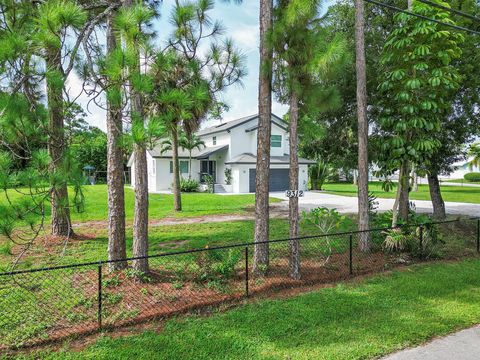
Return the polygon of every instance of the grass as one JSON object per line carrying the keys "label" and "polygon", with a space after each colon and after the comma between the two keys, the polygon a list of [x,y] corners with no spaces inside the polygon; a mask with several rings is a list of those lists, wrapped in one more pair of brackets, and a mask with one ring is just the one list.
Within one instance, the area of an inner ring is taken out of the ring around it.
{"label": "grass", "polygon": [[[476,203],[476,204],[480,203],[480,188],[456,186],[443,186],[441,189],[444,201],[451,202]],[[357,196],[357,186],[349,183],[328,183],[323,186],[323,188],[326,193],[345,196]],[[386,193],[382,188],[382,184],[379,182],[369,182],[369,191],[373,193],[379,198],[395,198],[396,193],[396,189]],[[428,185],[419,185],[418,191],[409,193],[411,200],[431,200]]]}
{"label": "grass", "polygon": [[125,359],[130,358],[187,359],[365,359],[384,355],[399,349],[422,343],[435,336],[445,335],[451,332],[480,322],[480,261],[468,260],[457,263],[439,263],[415,266],[386,275],[381,275],[356,284],[343,284],[287,299],[258,301],[224,313],[218,313],[208,317],[183,317],[167,321],[160,333],[148,331],[136,335],[117,338],[105,336],[79,353],[69,351],[68,346],[59,352],[44,352],[27,355],[26,358],[58,359]]}
{"label": "grass", "polygon": [[[210,246],[251,242],[253,238],[254,222],[250,220],[225,222],[185,224],[162,226],[151,226],[149,230],[149,254],[172,251],[179,251]],[[76,233],[88,235],[84,238],[70,239],[64,252],[64,242],[54,243],[37,241],[31,250],[23,257],[19,267],[24,268],[59,265],[65,265],[73,263],[103,260],[106,258],[108,237],[106,227],[102,226],[97,228],[90,226],[76,228]],[[281,219],[270,219],[270,238],[275,239],[289,238],[288,221]],[[11,242],[5,239],[0,239],[0,271],[5,270],[15,256],[11,254]],[[300,230],[300,236],[319,234],[319,230],[314,225],[307,223],[302,223]],[[131,256],[132,242],[132,230],[130,226],[127,230],[127,255]],[[347,228],[342,228],[337,231],[348,230]]]}
{"label": "grass", "polygon": [[[194,217],[208,215],[231,214],[244,214],[248,209],[253,207],[255,200],[254,194],[240,195],[232,195],[224,196],[216,194],[202,193],[184,193],[182,196],[183,212],[173,212],[173,195],[169,194],[150,194],[149,199],[149,213],[151,219],[162,219],[168,217]],[[72,222],[79,222],[107,220],[107,185],[83,186],[83,190],[85,197],[85,211],[80,213],[72,210]],[[125,188],[125,200],[126,220],[129,221],[133,220],[134,199],[134,191],[130,188]],[[13,199],[20,199],[22,195],[11,190],[10,194]],[[5,194],[0,194],[0,203],[6,203]],[[278,202],[282,200],[272,198],[270,202]],[[70,188],[70,200],[74,195]],[[48,207],[47,217],[51,210]]]}

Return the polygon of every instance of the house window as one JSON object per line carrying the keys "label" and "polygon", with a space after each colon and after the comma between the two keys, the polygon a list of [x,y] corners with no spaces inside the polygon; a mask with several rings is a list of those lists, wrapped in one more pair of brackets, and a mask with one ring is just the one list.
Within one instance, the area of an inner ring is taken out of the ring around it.
{"label": "house window", "polygon": [[217,143],[217,139],[215,135],[212,139],[214,147]]}
{"label": "house window", "polygon": [[[181,161],[183,160],[179,161],[179,166],[181,175],[182,174],[188,174],[189,172],[189,162],[187,161]],[[170,173],[173,174],[173,161],[170,161]]]}
{"label": "house window", "polygon": [[155,174],[156,170],[156,162],[154,158],[152,161],[152,174]]}
{"label": "house window", "polygon": [[272,135],[271,138],[271,147],[278,148],[282,147],[282,136],[280,135]]}

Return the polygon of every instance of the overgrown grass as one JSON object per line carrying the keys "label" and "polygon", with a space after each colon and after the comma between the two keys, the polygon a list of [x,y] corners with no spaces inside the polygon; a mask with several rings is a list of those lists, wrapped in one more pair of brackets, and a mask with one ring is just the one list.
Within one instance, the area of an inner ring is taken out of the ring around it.
{"label": "overgrown grass", "polygon": [[[149,199],[149,214],[151,219],[162,219],[168,217],[192,217],[208,215],[231,214],[244,214],[246,210],[254,205],[255,199],[254,194],[240,195],[232,195],[224,196],[216,194],[202,193],[182,193],[182,199],[183,211],[179,212],[173,211],[173,195],[169,194],[150,194]],[[72,222],[79,222],[107,220],[107,185],[95,185],[93,186],[84,186],[83,190],[85,197],[85,210],[79,213],[72,208]],[[131,188],[125,187],[125,200],[126,220],[129,221],[133,220],[134,199],[134,193]],[[24,196],[11,189],[9,196],[13,199],[18,199]],[[5,195],[2,191],[0,194],[0,203],[6,203]],[[280,200],[271,198],[271,202],[279,202]],[[70,198],[73,198],[73,192],[70,188]],[[50,208],[47,208],[47,218],[50,213]]]}
{"label": "overgrown grass", "polygon": [[[443,199],[448,202],[480,203],[480,187],[442,186],[441,188]],[[328,183],[323,186],[324,191],[331,194],[346,196],[357,196],[357,186],[349,183]],[[382,188],[382,184],[379,182],[369,182],[369,191],[373,193],[379,198],[395,198],[396,192],[396,188],[389,192],[385,192]],[[410,192],[410,200],[431,200],[428,185],[419,185],[419,190]]]}
{"label": "overgrown grass", "polygon": [[419,265],[387,275],[380,275],[357,284],[341,284],[334,288],[328,288],[288,299],[260,301],[233,310],[207,317],[184,317],[168,321],[159,333],[148,331],[138,335],[116,338],[104,336],[93,345],[78,353],[70,351],[66,348],[58,352],[43,352],[25,356],[25,358],[60,359],[125,359],[129,358],[186,359],[366,359],[387,354],[398,349],[422,343],[435,336],[444,335],[480,322],[480,262],[476,259],[455,263],[440,263]]}

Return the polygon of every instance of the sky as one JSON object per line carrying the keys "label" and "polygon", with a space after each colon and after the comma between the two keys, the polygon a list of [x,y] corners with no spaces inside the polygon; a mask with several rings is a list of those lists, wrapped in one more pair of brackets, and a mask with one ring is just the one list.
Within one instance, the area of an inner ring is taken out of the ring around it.
{"label": "sky", "polygon": [[[236,45],[245,56],[248,74],[243,80],[243,85],[233,85],[224,92],[223,99],[229,106],[229,111],[225,113],[222,121],[227,121],[254,114],[258,112],[258,100],[259,44],[259,26],[258,22],[259,6],[259,0],[244,0],[242,4],[237,5],[232,2],[216,1],[214,9],[209,12],[212,19],[221,21],[226,29],[225,35],[233,40]],[[172,27],[169,21],[170,13],[174,4],[174,0],[164,0],[160,8],[160,18],[156,20],[154,26],[158,36],[154,44],[161,48],[172,31]],[[76,101],[83,107],[87,114],[86,120],[92,125],[105,131],[106,127],[105,120],[105,112],[91,103],[88,107],[89,98],[83,94]],[[82,83],[76,75],[72,74],[67,83],[67,89],[72,99],[81,93]],[[272,112],[279,116],[283,116],[289,108],[273,99]],[[326,7],[336,1],[334,0],[326,0]],[[213,121],[204,124],[204,126],[214,125]]]}

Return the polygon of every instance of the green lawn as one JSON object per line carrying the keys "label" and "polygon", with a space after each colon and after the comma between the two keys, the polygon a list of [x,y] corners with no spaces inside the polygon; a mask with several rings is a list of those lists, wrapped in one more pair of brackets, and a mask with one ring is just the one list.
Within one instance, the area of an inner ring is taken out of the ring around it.
{"label": "green lawn", "polygon": [[[480,203],[480,188],[456,186],[443,186],[441,187],[443,199],[448,202]],[[347,196],[357,196],[357,185],[346,183],[328,183],[323,186],[324,191],[331,194]],[[369,191],[374,193],[378,198],[395,198],[396,192],[396,188],[389,192],[383,191],[381,182],[369,182]],[[412,200],[431,200],[428,185],[419,185],[419,191],[409,193]]]}
{"label": "green lawn", "polygon": [[[209,246],[252,242],[254,230],[254,221],[236,221],[212,223],[183,224],[164,226],[151,226],[149,230],[149,254],[172,251],[178,251]],[[53,244],[49,242],[37,241],[21,260],[19,267],[24,268],[60,265],[64,265],[73,263],[97,261],[106,259],[108,238],[105,225],[97,229],[91,226],[85,226],[76,229],[77,233],[86,238],[70,239],[64,252],[64,241]],[[270,219],[270,239],[282,239],[289,237],[288,221],[281,219]],[[0,239],[0,271],[5,270],[16,256],[10,254],[4,249],[9,242],[5,239]],[[319,234],[319,230],[314,225],[307,223],[302,223],[300,229],[300,236]],[[130,226],[127,230],[127,255],[131,256],[132,242],[132,230]],[[346,231],[351,228],[343,227],[337,231]]]}
{"label": "green lawn", "polygon": [[68,345],[58,353],[45,352],[27,355],[31,358],[54,359],[126,359],[130,358],[185,359],[366,359],[384,355],[402,348],[422,343],[435,336],[444,335],[480,322],[480,262],[476,259],[455,263],[441,263],[418,265],[387,275],[380,275],[357,284],[343,284],[287,299],[258,301],[233,310],[206,317],[183,317],[167,321],[158,333],[150,331],[135,335],[117,338],[105,336],[79,353],[68,351]]}
{"label": "green lawn", "polygon": [[[169,194],[150,194],[149,201],[149,213],[151,219],[161,219],[167,217],[193,217],[207,215],[230,214],[240,214],[245,213],[246,209],[253,207],[255,200],[254,194],[221,196],[223,195],[204,193],[182,193],[183,212],[173,212],[173,195]],[[83,190],[85,197],[85,211],[81,213],[72,210],[72,222],[80,222],[102,220],[107,220],[107,185],[96,185],[94,186],[84,186]],[[130,188],[125,188],[125,201],[126,217],[127,221],[133,220],[134,198],[134,191]],[[23,196],[11,190],[10,195],[13,199]],[[5,203],[5,193],[0,194],[0,202]],[[281,200],[271,198],[271,202],[277,202]],[[73,198],[73,194],[70,188],[70,198]]]}

